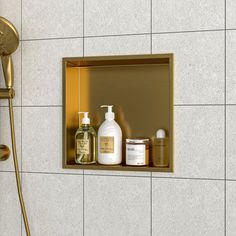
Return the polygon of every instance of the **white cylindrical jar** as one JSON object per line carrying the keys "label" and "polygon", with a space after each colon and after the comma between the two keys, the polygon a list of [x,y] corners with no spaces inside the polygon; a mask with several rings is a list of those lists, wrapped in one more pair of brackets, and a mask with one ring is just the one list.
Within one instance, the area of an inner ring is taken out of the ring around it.
{"label": "white cylindrical jar", "polygon": [[149,139],[126,139],[126,165],[135,166],[145,166],[149,165]]}

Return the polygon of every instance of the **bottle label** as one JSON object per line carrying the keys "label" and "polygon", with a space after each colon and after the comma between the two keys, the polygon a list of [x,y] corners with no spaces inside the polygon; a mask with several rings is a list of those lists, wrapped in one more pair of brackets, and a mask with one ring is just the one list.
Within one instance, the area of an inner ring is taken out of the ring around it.
{"label": "bottle label", "polygon": [[82,155],[85,154],[89,154],[89,139],[77,139],[76,142],[76,154]]}
{"label": "bottle label", "polygon": [[146,149],[145,145],[138,145],[126,144],[126,164],[129,165],[146,165]]}
{"label": "bottle label", "polygon": [[114,137],[112,136],[101,136],[100,139],[100,153],[114,153]]}

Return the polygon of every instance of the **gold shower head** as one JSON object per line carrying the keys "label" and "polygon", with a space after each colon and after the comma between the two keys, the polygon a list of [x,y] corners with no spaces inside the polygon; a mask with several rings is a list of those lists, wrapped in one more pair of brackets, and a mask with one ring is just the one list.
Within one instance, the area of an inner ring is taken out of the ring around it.
{"label": "gold shower head", "polygon": [[12,60],[11,55],[17,48],[19,44],[19,35],[16,29],[13,25],[13,24],[4,18],[0,16],[0,55],[2,60],[2,64],[5,80],[5,81],[7,88],[11,88],[13,87],[14,79],[14,73]]}
{"label": "gold shower head", "polygon": [[17,48],[19,44],[19,35],[16,29],[14,26],[12,26],[14,25],[4,18],[0,16],[0,55],[2,56],[6,56],[12,54]]}

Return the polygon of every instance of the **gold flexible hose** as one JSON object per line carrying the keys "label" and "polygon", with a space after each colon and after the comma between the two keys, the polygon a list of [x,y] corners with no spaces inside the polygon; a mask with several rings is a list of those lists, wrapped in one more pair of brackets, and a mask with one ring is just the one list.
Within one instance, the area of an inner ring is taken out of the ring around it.
{"label": "gold flexible hose", "polygon": [[30,236],[30,230],[28,222],[27,215],[25,208],[22,191],[21,184],[19,169],[18,161],[17,157],[16,146],[15,134],[14,119],[13,106],[12,99],[10,98],[8,99],[9,103],[9,112],[10,120],[11,132],[12,148],[13,156],[15,171],[16,180],[18,193],[22,213],[25,227],[26,232],[27,236]]}

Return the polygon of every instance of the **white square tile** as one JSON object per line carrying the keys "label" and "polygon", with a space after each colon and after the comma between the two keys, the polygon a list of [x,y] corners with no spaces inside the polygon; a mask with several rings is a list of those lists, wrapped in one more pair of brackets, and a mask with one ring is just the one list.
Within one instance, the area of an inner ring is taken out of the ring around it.
{"label": "white square tile", "polygon": [[83,55],[83,39],[66,39],[64,40],[53,40],[31,41],[27,41],[23,42],[22,75],[22,90],[23,88],[22,97],[22,105],[62,105],[62,57],[71,57],[76,56],[78,57]]}
{"label": "white square tile", "polygon": [[17,30],[20,36],[21,34],[21,1],[17,0],[1,0],[0,5],[0,16],[1,16],[5,18],[13,24]]}
{"label": "white square tile", "polygon": [[226,232],[227,236],[236,235],[236,223],[235,225],[236,219],[236,182],[234,181],[227,181],[226,190]]}
{"label": "white square tile", "polygon": [[17,193],[16,183],[14,173],[4,173],[0,172],[0,210],[1,214],[0,219],[0,235],[3,236],[10,236],[21,235],[21,213],[20,206]]}
{"label": "white square tile", "polygon": [[224,181],[187,180],[165,179],[153,179],[153,195],[152,199],[153,203],[153,219],[152,223],[153,227],[153,235],[170,236],[170,235],[193,236],[198,236],[202,235],[207,236],[220,236],[224,235]]}
{"label": "white square tile", "polygon": [[85,56],[92,56],[111,55],[115,55],[136,54],[149,54],[150,52],[150,36],[144,35],[141,35],[137,36],[119,36],[111,37],[89,38],[85,38]]}
{"label": "white square tile", "polygon": [[111,235],[116,236],[125,235],[150,236],[150,178],[132,177],[123,177],[85,176],[84,197],[84,223],[85,235],[100,235],[109,236]]}
{"label": "white square tile", "polygon": [[62,169],[62,107],[24,107],[22,113],[22,171],[39,172],[62,173],[66,172],[72,173],[70,172],[81,174],[83,170],[74,170]]}
{"label": "white square tile", "polygon": [[85,36],[93,36],[127,34],[150,33],[150,28],[151,24],[150,22],[151,16],[150,1],[142,0],[128,0],[130,1],[115,0],[111,1],[107,0],[93,1],[95,0],[84,0],[85,8],[85,23],[84,21],[85,29]]}
{"label": "white square tile", "polygon": [[226,162],[227,172],[227,178],[230,179],[236,179],[236,127],[235,123],[236,117],[236,106],[227,106],[226,120],[226,158],[227,164]]}
{"label": "white square tile", "polygon": [[174,173],[153,173],[153,176],[189,177],[194,178],[215,178],[219,179],[224,178],[224,106],[175,106],[174,127]]}
{"label": "white square tile", "polygon": [[230,29],[234,28],[235,30],[236,26],[236,18],[235,14],[236,8],[236,4],[235,0],[226,0],[226,28],[232,28]]}
{"label": "white square tile", "polygon": [[175,93],[175,104],[224,104],[224,32],[199,32],[197,33],[188,33],[166,34],[153,35],[153,53],[174,53],[174,57],[175,73],[174,77]]}
{"label": "white square tile", "polygon": [[[19,106],[21,105],[21,43],[20,43],[18,48],[12,55],[13,64],[14,68],[14,84],[15,96],[13,101],[13,105],[16,106],[16,105]],[[2,68],[2,64],[0,61],[0,88],[6,88],[6,86]],[[0,100],[0,106],[4,106],[8,105],[8,100],[6,99],[2,100]]]}
{"label": "white square tile", "polygon": [[224,0],[197,0],[199,1],[191,0],[186,1],[184,0],[153,0],[153,9],[152,13],[153,17],[153,32],[167,32],[186,31],[203,30],[224,29]]}
{"label": "white square tile", "polygon": [[83,0],[69,0],[71,1],[63,0],[52,0],[44,1],[36,0],[32,1],[24,0],[22,2],[22,39],[33,39],[52,38],[75,37],[83,36]]}
{"label": "white square tile", "polygon": [[[64,175],[30,174],[23,174],[23,188],[28,216],[31,229],[31,234],[35,236],[43,236],[41,235],[50,236],[54,235],[61,236],[75,236],[82,235],[83,229],[83,177],[76,175]],[[23,228],[23,236],[25,234]]]}
{"label": "white square tile", "polygon": [[[12,151],[11,135],[10,124],[9,112],[8,107],[0,107],[0,144],[4,144],[8,146],[10,150],[11,154],[9,158],[5,161],[0,162],[0,171],[14,171],[14,165]],[[15,107],[13,108],[14,114],[15,135],[16,139],[17,157],[18,158],[19,168],[21,168],[21,108],[19,107]]]}
{"label": "white square tile", "polygon": [[236,54],[236,31],[227,31],[226,34],[226,87],[226,92],[227,104],[236,104],[236,92],[235,94],[236,88],[236,70],[235,66]]}

